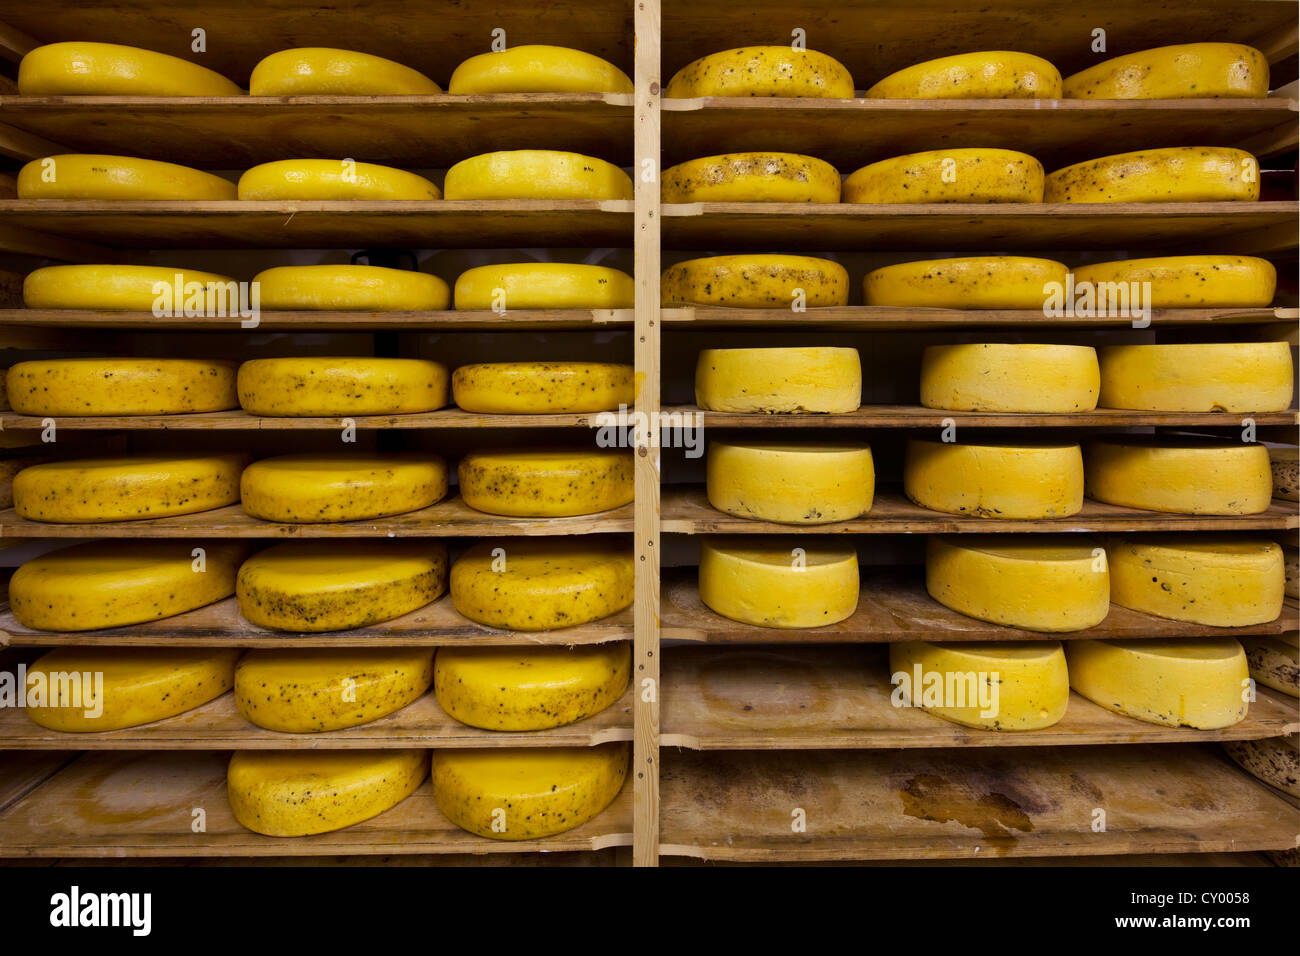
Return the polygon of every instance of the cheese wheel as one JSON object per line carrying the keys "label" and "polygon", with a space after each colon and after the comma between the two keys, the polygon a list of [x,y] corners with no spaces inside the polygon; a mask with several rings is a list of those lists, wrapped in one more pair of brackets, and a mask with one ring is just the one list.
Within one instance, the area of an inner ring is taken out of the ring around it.
{"label": "cheese wheel", "polygon": [[603,266],[550,262],[534,262],[481,266],[464,271],[455,282],[455,308],[465,310],[492,310],[498,312],[529,309],[621,309],[633,307],[633,278],[621,270]]}
{"label": "cheese wheel", "polygon": [[1271,479],[1267,451],[1262,445],[1206,440],[1140,437],[1134,436],[1090,441],[1085,455],[1087,495],[1093,499],[1113,505],[1170,513],[1217,515],[1255,514],[1267,510],[1271,501]]}
{"label": "cheese wheel", "polygon": [[742,623],[771,628],[814,628],[843,621],[856,611],[859,594],[859,570],[856,550],[852,542],[820,537],[735,536],[702,539],[698,583],[701,601],[716,613]]}
{"label": "cheese wheel", "polygon": [[909,439],[904,462],[904,492],[912,502],[929,510],[982,518],[1035,519],[1070,516],[1082,510],[1084,490],[1084,465],[1079,444],[1032,444],[1004,445],[981,443],[961,444]]}
{"label": "cheese wheel", "polygon": [[822,444],[775,442],[736,442],[712,441],[709,447],[707,465],[707,492],[709,503],[720,511],[740,517],[792,524],[823,524],[854,519],[870,511],[874,496],[875,474],[870,446],[850,443]]}
{"label": "cheese wheel", "polygon": [[222,360],[121,358],[73,358],[20,362],[9,369],[5,385],[12,410],[34,416],[107,416],[154,415],[220,411],[238,407],[235,391],[236,363]]}
{"label": "cheese wheel", "polygon": [[926,583],[928,593],[939,603],[968,617],[1027,630],[1054,633],[1083,630],[1101,623],[1109,613],[1110,589],[1106,553],[1095,540],[1061,536],[964,536],[958,537],[930,537],[927,542]]}
{"label": "cheese wheel", "polygon": [[95,541],[63,548],[26,561],[14,572],[9,584],[9,605],[16,619],[26,627],[56,631],[84,631],[142,623],[190,611],[230,596],[235,590],[236,571],[248,550],[242,543],[226,541],[196,542],[169,540]]}
{"label": "cheese wheel", "polygon": [[314,159],[289,159],[260,164],[246,171],[238,180],[238,199],[249,201],[376,200],[436,200],[442,197],[438,187],[426,178],[400,169],[350,160]]}
{"label": "cheese wheel", "polygon": [[50,461],[21,470],[13,481],[14,508],[20,516],[31,520],[68,523],[92,523],[193,514],[233,504],[240,498],[240,474],[246,459],[241,454],[204,457],[141,456]]}
{"label": "cheese wheel", "polygon": [[384,540],[293,541],[275,545],[249,558],[239,569],[236,591],[242,617],[257,626],[293,632],[317,632],[353,629],[397,618],[435,601],[446,590],[448,571],[447,549],[444,542],[424,539]]}
{"label": "cheese wheel", "polygon": [[260,307],[271,310],[404,311],[436,311],[448,309],[451,293],[446,282],[439,277],[416,271],[365,265],[276,266],[259,273],[252,280],[260,286]]}
{"label": "cheese wheel", "polygon": [[239,660],[234,673],[234,697],[240,713],[250,722],[265,729],[290,733],[309,733],[331,731],[364,724],[396,712],[420,697],[431,685],[433,673],[433,650],[422,648],[355,648],[349,649],[300,648],[287,650],[251,650]]}
{"label": "cheese wheel", "polygon": [[1179,534],[1112,539],[1107,550],[1111,568],[1111,600],[1118,605],[1164,618],[1213,626],[1236,627],[1266,623],[1277,619],[1282,611],[1285,574],[1281,546],[1267,539]]}
{"label": "cheese wheel", "polygon": [[253,832],[276,837],[302,836],[338,830],[371,818],[401,802],[417,789],[427,774],[427,750],[337,751],[309,750],[281,751],[237,751],[232,755],[227,772],[227,796],[236,821]]}
{"label": "cheese wheel", "polygon": [[1030,155],[1012,150],[981,148],[956,148],[915,153],[891,158],[864,166],[847,176],[843,184],[843,202],[850,203],[1037,203],[1043,201],[1044,171],[1041,163]]}
{"label": "cheese wheel", "polygon": [[485,541],[469,547],[452,565],[449,588],[454,608],[466,618],[489,627],[520,631],[535,631],[572,627],[604,618],[631,605],[634,597],[634,567],[632,553],[624,542],[587,537],[580,538],[526,538]]}
{"label": "cheese wheel", "polygon": [[249,83],[250,94],[254,96],[341,96],[428,95],[442,93],[441,87],[421,73],[394,61],[370,54],[349,50],[319,47],[302,47],[282,50],[265,57],[253,68]]}
{"label": "cheese wheel", "polygon": [[1102,346],[1099,357],[1101,381],[1100,407],[1111,408],[1166,411],[1197,411],[1252,412],[1281,411],[1290,407],[1294,383],[1294,371],[1290,346],[1285,342],[1204,343]]}
{"label": "cheese wheel", "polygon": [[806,49],[794,49],[789,44],[778,46],[757,46],[726,50],[696,59],[675,73],[663,93],[667,98],[716,97],[772,97],[853,98],[855,91],[853,79],[844,64],[826,54]]}
{"label": "cheese wheel", "polygon": [[[133,727],[172,717],[219,697],[232,687],[238,648],[83,648],[65,647],[46,653],[27,668],[27,715],[37,725],[60,732],[101,732]],[[39,688],[41,697],[32,700]]]}
{"label": "cheese wheel", "polygon": [[848,305],[849,277],[846,269],[835,261],[805,256],[754,254],[743,254],[692,259],[670,266],[661,276],[661,294],[664,305],[712,305],[736,308],[791,308],[802,296],[802,304],[808,308]]}
{"label": "cheese wheel", "polygon": [[1295,447],[1268,447],[1274,496],[1280,499],[1294,502],[1300,500],[1300,451]]}
{"label": "cheese wheel", "polygon": [[594,448],[554,448],[472,452],[464,456],[458,465],[458,480],[462,501],[473,509],[491,514],[524,517],[554,517],[593,514],[626,505],[633,500],[633,459],[630,451]]}
{"label": "cheese wheel", "polygon": [[1065,650],[1072,689],[1105,709],[1151,723],[1208,730],[1228,727],[1245,718],[1248,708],[1246,697],[1248,675],[1246,658],[1241,645],[1233,639],[1172,640],[1168,639],[1122,640],[1088,640],[1069,641]]}
{"label": "cheese wheel", "polygon": [[624,641],[578,647],[445,647],[438,650],[434,673],[434,687],[438,702],[449,715],[468,726],[497,731],[537,731],[570,724],[598,713],[615,703],[626,690],[630,677],[631,645]]}
{"label": "cheese wheel", "polygon": [[[194,270],[167,267],[112,265],[66,265],[40,268],[28,274],[23,283],[23,302],[30,309],[60,309],[162,311],[162,305],[170,305],[171,309],[181,312],[187,296],[186,289],[195,290],[194,282],[202,288],[205,307],[209,289],[223,293],[228,312],[233,301],[237,307],[238,283],[230,277]],[[168,299],[163,284],[173,292],[179,286],[184,297]]]}
{"label": "cheese wheel", "polygon": [[983,51],[949,56],[922,62],[888,75],[866,91],[866,98],[945,99],[1025,98],[1054,99],[1061,97],[1062,81],[1060,73],[1050,62],[1031,54],[1009,51]]}
{"label": "cheese wheel", "polygon": [[1241,97],[1260,98],[1268,96],[1270,71],[1267,59],[1259,50],[1243,44],[1229,43],[1192,43],[1159,47],[1112,58],[1067,77],[1063,84],[1064,97],[1084,99],[1155,99]]}
{"label": "cheese wheel", "polygon": [[287,455],[258,460],[244,470],[240,485],[243,508],[248,515],[272,521],[316,523],[375,518],[405,513],[433,505],[447,495],[448,471],[445,460],[435,455],[403,454],[380,457]]}
{"label": "cheese wheel", "polygon": [[817,158],[800,154],[776,152],[739,152],[695,159],[672,166],[664,172],[661,198],[663,203],[739,202],[838,203],[841,195],[840,175],[833,166]]}
{"label": "cheese wheel", "polygon": [[1073,270],[1076,287],[1086,282],[1098,287],[1106,283],[1150,284],[1143,288],[1143,298],[1151,308],[1233,308],[1268,307],[1273,301],[1277,281],[1276,268],[1267,260],[1250,256],[1218,255],[1190,255],[1124,260],[1079,266]]}
{"label": "cheese wheel", "polygon": [[1081,162],[1052,172],[1046,178],[1044,201],[1048,203],[1184,202],[1253,201],[1260,199],[1259,163],[1250,153],[1237,149],[1218,147],[1174,147],[1130,152]]}
{"label": "cheese wheel", "polygon": [[1300,549],[1283,546],[1283,557],[1285,577],[1284,593],[1286,597],[1300,599]]}
{"label": "cheese wheel", "polygon": [[719,412],[807,413],[838,413],[855,411],[861,403],[861,363],[857,350],[852,348],[809,347],[787,348],[704,349],[699,353],[695,374],[695,400],[700,408]]}
{"label": "cheese wheel", "polygon": [[453,373],[452,388],[456,404],[465,411],[488,414],[534,414],[599,412],[632,405],[635,399],[634,366],[610,363],[550,362],[503,362],[460,366]]}
{"label": "cheese wheel", "polygon": [[18,199],[87,200],[191,200],[233,200],[237,198],[236,185],[228,180],[212,174],[172,163],[122,156],[95,154],[62,154],[31,161],[21,168],[17,177]]}
{"label": "cheese wheel", "polygon": [[633,182],[623,170],[606,161],[577,153],[553,150],[526,149],[493,152],[475,156],[457,163],[448,170],[444,183],[445,199],[452,200],[544,199],[549,200],[632,200]]}
{"label": "cheese wheel", "polygon": [[972,309],[1043,309],[1046,298],[1045,286],[1050,282],[1065,286],[1069,269],[1065,264],[1052,260],[1011,256],[982,256],[905,262],[879,268],[867,273],[863,281],[864,303],[871,306]]}
{"label": "cheese wheel", "polygon": [[1085,345],[977,344],[928,346],[923,352],[920,388],[921,404],[927,408],[976,411],[1066,413],[1095,410],[1098,402],[1099,374],[1096,350]]}
{"label": "cheese wheel", "polygon": [[92,42],[61,42],[36,47],[23,56],[18,69],[18,92],[25,96],[68,96],[91,95],[182,97],[223,97],[244,95],[239,86],[216,72],[184,59],[126,45]]}
{"label": "cheese wheel", "polygon": [[579,50],[552,45],[528,44],[470,57],[457,66],[450,79],[449,93],[467,95],[513,93],[633,93],[633,84],[626,74],[604,59]]}
{"label": "cheese wheel", "polygon": [[1300,696],[1300,651],[1293,640],[1289,642],[1279,638],[1251,638],[1243,642],[1250,676],[1258,683],[1294,697]]}
{"label": "cheese wheel", "polygon": [[908,706],[921,707],[939,717],[964,726],[995,731],[1033,731],[1056,725],[1066,713],[1070,689],[1065,655],[1060,641],[1018,642],[975,642],[947,643],[918,641],[894,643],[889,646],[890,667],[895,688],[892,699]]}
{"label": "cheese wheel", "polygon": [[442,363],[427,360],[360,357],[340,358],[293,358],[255,359],[243,363],[238,369],[238,403],[253,415],[277,416],[332,416],[405,414],[432,411],[448,404],[448,370]]}
{"label": "cheese wheel", "polygon": [[532,840],[568,831],[596,817],[619,795],[627,772],[629,749],[623,742],[588,748],[543,748],[434,751],[432,762],[432,787],[437,805],[452,823],[478,836],[509,841]]}
{"label": "cheese wheel", "polygon": [[1233,760],[1249,773],[1265,783],[1282,791],[1293,797],[1300,798],[1300,735],[1291,734],[1285,737],[1264,738],[1259,740],[1227,741],[1223,742],[1224,749]]}

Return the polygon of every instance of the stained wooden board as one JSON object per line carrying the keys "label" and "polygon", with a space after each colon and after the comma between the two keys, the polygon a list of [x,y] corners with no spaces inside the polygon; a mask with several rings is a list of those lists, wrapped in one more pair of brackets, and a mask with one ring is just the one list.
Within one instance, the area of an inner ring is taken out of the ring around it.
{"label": "stained wooden board", "polygon": [[[129,431],[134,430],[202,430],[206,431],[311,430],[339,431],[343,426],[344,417],[262,417],[239,409],[225,412],[157,415],[107,416],[68,416],[55,418],[58,428],[76,431],[85,430]],[[598,413],[529,414],[477,414],[454,408],[445,408],[433,412],[390,415],[367,415],[347,418],[359,430],[389,429],[412,430],[508,428],[594,428],[614,424],[615,413],[608,413],[611,421],[598,420]],[[40,433],[45,428],[42,417],[0,411],[0,431]],[[1177,422],[1181,424],[1203,424],[1200,420]]]}
{"label": "stained wooden board", "polygon": [[[1178,515],[1120,507],[1086,499],[1080,513],[1066,518],[1016,519],[965,517],[931,511],[915,505],[894,488],[877,488],[872,509],[859,519],[822,525],[792,525],[730,516],[710,507],[703,489],[695,486],[672,486],[664,489],[662,513],[663,531],[690,534],[731,533],[833,534],[838,533],[937,533],[1029,532],[1211,530],[1283,530],[1300,527],[1300,517],[1294,503],[1274,500],[1267,510],[1257,515],[1226,516]],[[0,535],[9,526],[0,512]]]}
{"label": "stained wooden board", "polygon": [[[1278,850],[1296,846],[1300,814],[1225,760],[1214,746],[1165,744],[1109,747],[966,748],[929,750],[732,753],[665,752],[662,770],[662,853],[707,859],[760,862],[895,859],[935,859]],[[791,831],[796,807],[806,812],[806,832]],[[1092,830],[1097,808],[1105,812],[1105,832]]]}
{"label": "stained wooden board", "polygon": [[68,763],[74,755],[66,752],[53,753],[47,752],[28,751],[24,752],[6,752],[0,755],[0,812],[29,793]]}
{"label": "stained wooden board", "polygon": [[888,652],[880,647],[717,648],[673,647],[665,650],[661,737],[661,745],[703,750],[786,750],[1005,747],[1196,742],[1257,739],[1300,732],[1300,707],[1294,699],[1261,688],[1245,719],[1229,728],[1208,731],[1151,724],[1113,713],[1072,692],[1065,716],[1052,727],[1030,732],[1004,732],[966,728],[933,715],[920,708],[892,706]]}
{"label": "stained wooden board", "polygon": [[1300,630],[1300,612],[1294,603],[1287,602],[1280,617],[1273,622],[1237,628],[1220,628],[1159,618],[1112,604],[1106,618],[1093,628],[1063,633],[1036,632],[975,620],[937,603],[925,590],[923,572],[867,571],[861,581],[858,607],[848,619],[825,627],[792,629],[755,626],[724,618],[703,604],[698,593],[696,568],[664,570],[662,613],[662,638],[716,644],[743,644],[884,643],[915,640],[990,641],[1068,640],[1078,638],[1148,638],[1155,637],[1210,638],[1274,635]]}
{"label": "stained wooden board", "polygon": [[[247,830],[234,820],[226,795],[227,752],[86,753],[0,815],[0,857],[246,857],[375,854],[432,854],[594,850],[631,843],[631,798],[627,789],[601,815],[571,831],[548,838],[526,841],[488,840],[463,831],[447,820],[436,805],[427,779],[413,795],[376,817],[332,833],[292,838],[267,837]],[[191,831],[194,809],[206,811],[206,833]]]}
{"label": "stained wooden board", "polygon": [[[412,312],[314,311],[262,311],[259,316],[257,331],[401,331],[524,331],[571,330],[631,327],[632,309],[606,310],[556,309],[509,311],[503,314],[480,310]],[[1,309],[0,327],[30,327],[72,329],[115,329],[243,331],[240,318],[227,316],[178,318],[156,317],[148,312],[97,310]]]}

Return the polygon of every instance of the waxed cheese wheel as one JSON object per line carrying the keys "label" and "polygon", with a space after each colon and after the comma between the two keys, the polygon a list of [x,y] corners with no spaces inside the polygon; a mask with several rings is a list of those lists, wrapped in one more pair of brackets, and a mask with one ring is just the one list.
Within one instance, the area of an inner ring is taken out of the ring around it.
{"label": "waxed cheese wheel", "polygon": [[664,270],[661,281],[661,296],[664,305],[710,305],[735,308],[791,308],[798,304],[810,308],[847,305],[849,296],[849,278],[846,268],[832,260],[803,256],[756,254],[741,254],[686,260]]}
{"label": "waxed cheese wheel", "polygon": [[1183,202],[1253,201],[1259,199],[1260,192],[1258,160],[1243,150],[1220,147],[1173,147],[1136,151],[1093,159],[1056,170],[1047,176],[1043,200],[1048,203]]}
{"label": "waxed cheese wheel", "polygon": [[553,150],[528,149],[492,152],[462,160],[448,170],[444,183],[445,199],[452,200],[546,199],[551,200],[632,200],[633,182],[623,170],[606,161],[577,153]]}
{"label": "waxed cheese wheel", "polygon": [[928,346],[923,353],[920,389],[922,405],[928,408],[977,411],[1067,413],[1093,410],[1097,406],[1100,378],[1096,350],[1089,346],[984,343]]}
{"label": "waxed cheese wheel", "polygon": [[1161,411],[1190,411],[1259,412],[1284,410],[1290,407],[1295,378],[1290,345],[1285,342],[1237,342],[1122,345],[1102,346],[1099,356],[1101,381],[1100,407]]}
{"label": "waxed cheese wheel", "polygon": [[661,200],[665,203],[738,202],[835,203],[840,201],[841,185],[839,172],[828,163],[810,156],[779,152],[739,152],[692,159],[664,170]]}
{"label": "waxed cheese wheel", "polygon": [[[63,265],[43,267],[28,274],[23,283],[23,302],[30,309],[49,309],[123,310],[149,312],[169,304],[174,312],[180,306],[182,311],[190,290],[200,289],[206,306],[208,290],[223,290],[228,313],[234,299],[229,296],[229,289],[237,287],[236,280],[226,276],[194,270],[168,267],[113,265]],[[179,287],[183,296],[178,303],[173,290]],[[165,287],[169,287],[173,294],[169,301]]]}
{"label": "waxed cheese wheel", "polygon": [[236,184],[215,175],[172,163],[124,156],[97,154],[62,154],[31,161],[21,168],[17,177],[18,199],[85,200],[187,200],[196,201],[237,199]]}
{"label": "waxed cheese wheel", "polygon": [[238,199],[249,201],[376,200],[438,200],[442,193],[435,184],[423,177],[400,169],[348,159],[287,159],[261,164],[246,171],[238,181]]}
{"label": "waxed cheese wheel", "polygon": [[1273,302],[1277,281],[1276,267],[1267,260],[1250,256],[1218,255],[1189,255],[1112,261],[1079,266],[1073,270],[1076,286],[1088,283],[1099,289],[1111,283],[1137,284],[1149,308],[1234,308],[1267,307]]}
{"label": "waxed cheese wheel", "polygon": [[563,93],[602,92],[628,94],[633,93],[633,84],[626,74],[604,59],[576,49],[542,44],[527,44],[474,56],[462,62],[453,72],[449,86],[449,93],[464,95],[512,93]]}
{"label": "waxed cheese wheel", "polygon": [[844,620],[856,611],[859,594],[859,572],[856,550],[852,543],[824,537],[747,536],[712,537],[702,540],[698,584],[701,601],[718,614],[739,622],[764,627],[789,629],[821,627]]}
{"label": "waxed cheese wheel", "polygon": [[280,266],[258,273],[253,281],[259,284],[261,308],[269,310],[404,311],[444,311],[450,303],[450,293],[447,283],[439,277],[416,271],[376,266],[351,265]]}
{"label": "waxed cheese wheel", "polygon": [[537,309],[625,309],[633,306],[633,278],[624,271],[605,266],[550,262],[535,262],[479,266],[461,273],[455,284],[455,308],[462,310],[491,310],[501,314],[513,310]]}
{"label": "waxed cheese wheel", "polygon": [[72,358],[20,362],[9,368],[4,387],[14,411],[33,416],[108,416],[155,415],[222,411],[237,407],[235,380],[237,363],[223,360],[128,358]]}
{"label": "waxed cheese wheel", "polygon": [[1011,51],[982,51],[944,57],[919,63],[893,73],[879,81],[866,91],[866,98],[945,99],[1025,98],[1053,99],[1061,97],[1062,81],[1059,71],[1049,62],[1034,55]]}
{"label": "waxed cheese wheel", "polygon": [[585,362],[506,362],[458,366],[452,377],[452,389],[456,404],[465,411],[490,414],[541,414],[599,412],[632,405],[635,400],[635,381],[633,365]]}
{"label": "waxed cheese wheel", "polygon": [[119,44],[77,41],[54,43],[36,47],[25,54],[19,65],[17,80],[18,92],[25,96],[70,96],[93,95],[178,97],[225,97],[243,95],[242,88],[224,76],[188,60],[144,49]]}
{"label": "waxed cheese wheel", "polygon": [[554,517],[593,514],[628,504],[633,498],[633,461],[631,453],[618,449],[590,448],[552,448],[472,452],[460,460],[457,472],[461,498],[470,508],[491,514],[524,517]]}
{"label": "waxed cheese wheel", "polygon": [[840,62],[824,53],[784,45],[746,47],[718,52],[696,59],[675,73],[665,89],[664,95],[669,98],[756,96],[777,97],[848,98],[854,97],[855,87],[850,73]]}
{"label": "waxed cheese wheel", "polygon": [[379,56],[350,50],[320,47],[304,47],[281,50],[265,57],[254,66],[249,83],[250,95],[257,96],[349,96],[428,95],[442,93],[438,85],[418,71]]}
{"label": "waxed cheese wheel", "polygon": [[1267,510],[1271,501],[1271,476],[1267,451],[1262,445],[1210,440],[1118,436],[1089,442],[1085,454],[1087,496],[1099,501],[1120,506],[1180,514],[1231,515],[1254,514]]}
{"label": "waxed cheese wheel", "polygon": [[824,524],[852,519],[869,512],[874,498],[875,474],[870,446],[862,444],[731,441],[712,441],[708,451],[706,490],[709,502],[717,510],[744,518],[794,524]]}
{"label": "waxed cheese wheel", "polygon": [[405,454],[380,457],[287,455],[259,460],[245,470],[240,484],[243,509],[253,517],[282,522],[337,522],[394,515],[425,508],[444,498],[448,487],[448,470],[445,460],[434,455]]}
{"label": "waxed cheese wheel", "polygon": [[1269,94],[1269,62],[1262,52],[1245,44],[1209,42],[1162,46],[1108,59],[1066,78],[1063,85],[1064,95],[1069,98],[1092,99],[1154,99],[1240,97],[1262,98]]}
{"label": "waxed cheese wheel", "polygon": [[405,414],[432,411],[447,404],[449,396],[447,367],[430,360],[359,357],[291,358],[255,359],[243,363],[238,369],[238,403],[253,415],[276,416],[336,416]]}
{"label": "waxed cheese wheel", "polygon": [[908,442],[904,465],[904,492],[915,504],[930,510],[973,517],[1035,519],[1070,516],[1082,510],[1084,490],[1084,467],[1079,444],[1015,444],[953,443],[913,439]]}
{"label": "waxed cheese wheel", "polygon": [[701,349],[696,365],[695,384],[696,405],[705,410],[725,412],[799,413],[838,413],[855,411],[861,403],[862,377],[860,356],[855,348],[808,347],[800,348]]}
{"label": "waxed cheese wheel", "polygon": [[1004,149],[974,148],[955,148],[908,154],[872,163],[851,173],[843,182],[843,201],[849,203],[1037,203],[1043,200],[1044,171],[1041,162],[1028,154]]}
{"label": "waxed cheese wheel", "polygon": [[1064,288],[1069,270],[1065,264],[1052,260],[1012,256],[979,256],[905,262],[879,268],[867,273],[863,280],[864,304],[872,306],[971,309],[1043,309],[1046,297],[1044,287],[1051,282]]}

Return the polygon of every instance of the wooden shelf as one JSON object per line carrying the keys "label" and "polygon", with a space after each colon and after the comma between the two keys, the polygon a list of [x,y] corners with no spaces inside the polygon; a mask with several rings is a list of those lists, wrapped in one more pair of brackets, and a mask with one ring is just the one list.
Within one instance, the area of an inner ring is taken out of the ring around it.
{"label": "wooden shelf", "polygon": [[[332,833],[292,838],[266,837],[247,830],[235,821],[226,797],[226,752],[85,753],[0,814],[0,857],[260,857],[381,854],[493,853],[591,850],[630,845],[632,833],[632,796],[630,786],[601,815],[567,833],[531,841],[499,841],[482,838],[454,826],[437,808],[428,779],[410,797],[376,817]],[[191,832],[194,808],[206,811],[206,832]]]}
{"label": "wooden shelf", "polygon": [[[665,532],[689,534],[746,534],[923,533],[927,534],[946,533],[1021,532],[1214,531],[1283,530],[1300,528],[1300,517],[1294,503],[1274,500],[1266,511],[1255,515],[1229,516],[1177,515],[1121,507],[1085,499],[1081,512],[1069,517],[1037,519],[1009,519],[965,517],[927,510],[912,503],[896,489],[877,487],[871,511],[858,519],[822,525],[792,525],[731,516],[711,508],[702,487],[678,485],[663,488],[662,527]],[[7,534],[6,512],[0,514],[0,535]]]}
{"label": "wooden shelf", "polygon": [[[59,429],[102,431],[191,431],[339,430],[344,417],[260,417],[241,410],[220,412],[158,415],[56,417]],[[449,407],[432,412],[388,415],[347,416],[358,430],[394,429],[407,430],[513,428],[597,428],[606,423],[597,421],[597,413],[532,414],[477,414]],[[42,417],[0,411],[0,431],[37,433],[43,430]],[[1180,424],[1202,424],[1199,420]]]}
{"label": "wooden shelf", "polygon": [[[632,328],[632,309],[605,310],[556,309],[552,310],[517,310],[500,314],[482,310],[410,312],[314,311],[262,311],[256,329],[261,332],[336,331],[548,331]],[[251,331],[241,326],[239,317],[158,318],[147,312],[37,309],[0,309],[0,327],[27,327],[61,329],[138,329],[156,331],[202,330],[207,331]]]}
{"label": "wooden shelf", "polygon": [[[665,753],[661,768],[662,854],[750,862],[898,859],[977,859],[999,857],[1278,850],[1296,846],[1297,810],[1230,763],[1215,747],[1167,744],[1144,746],[834,752],[776,753]],[[806,811],[807,832],[792,832],[792,810]],[[1091,830],[1097,808],[1105,811],[1105,832]]]}

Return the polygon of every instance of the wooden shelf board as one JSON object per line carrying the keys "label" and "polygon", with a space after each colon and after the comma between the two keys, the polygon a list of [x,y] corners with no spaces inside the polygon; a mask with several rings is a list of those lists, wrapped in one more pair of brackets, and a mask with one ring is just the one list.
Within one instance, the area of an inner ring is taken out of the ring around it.
{"label": "wooden shelf board", "polygon": [[[788,753],[665,753],[662,762],[662,854],[754,862],[895,859],[939,859],[1275,850],[1295,847],[1300,814],[1208,747],[1169,744],[1110,747],[974,748],[904,751],[831,751]],[[792,833],[792,810],[806,811],[807,832]],[[1106,812],[1104,833],[1091,830],[1098,807]]]}
{"label": "wooden shelf board", "polygon": [[[75,431],[202,430],[208,431],[311,430],[339,431],[344,417],[261,417],[239,409],[223,412],[157,415],[105,416],[69,416],[55,418],[59,428]],[[431,412],[390,415],[347,416],[358,430],[391,429],[409,430],[511,428],[596,428],[606,423],[597,421],[597,413],[530,414],[477,414],[450,407]],[[9,411],[0,413],[0,431],[37,433],[44,429],[42,417],[23,415]],[[1177,422],[1181,424],[1203,424],[1198,420]]]}
{"label": "wooden shelf board", "polygon": [[1300,732],[1300,713],[1296,700],[1261,688],[1245,719],[1229,728],[1207,731],[1151,724],[1113,713],[1072,692],[1063,720],[1049,728],[1031,732],[1004,732],[966,728],[917,708],[892,706],[888,653],[881,647],[804,647],[763,649],[676,647],[665,649],[660,745],[701,750],[747,750],[900,749],[960,747],[1027,747],[1196,742],[1258,739]]}
{"label": "wooden shelf board", "polygon": [[[631,844],[631,795],[629,787],[602,814],[576,829],[548,838],[525,841],[488,840],[461,830],[445,818],[436,805],[427,779],[413,795],[376,817],[332,833],[292,838],[267,837],[247,830],[234,820],[226,795],[226,752],[87,753],[0,814],[0,857],[242,857],[395,854],[493,853],[592,850]],[[192,833],[192,811],[198,807],[206,812],[206,833]]]}
{"label": "wooden shelf board", "polygon": [[[262,311],[256,331],[516,331],[575,330],[632,327],[632,309],[607,310],[555,309],[509,311],[503,314],[480,310],[413,312],[319,311]],[[33,327],[71,329],[115,329],[243,331],[239,317],[158,318],[147,312],[97,310],[19,309],[0,309],[0,327]]]}

